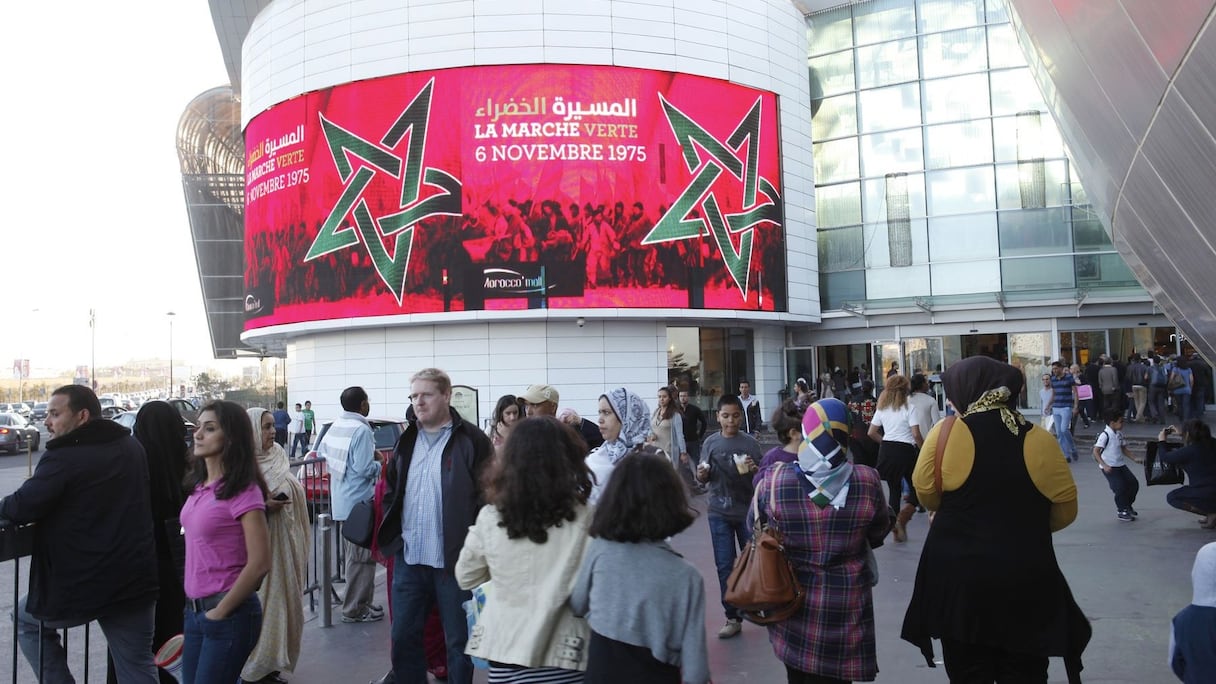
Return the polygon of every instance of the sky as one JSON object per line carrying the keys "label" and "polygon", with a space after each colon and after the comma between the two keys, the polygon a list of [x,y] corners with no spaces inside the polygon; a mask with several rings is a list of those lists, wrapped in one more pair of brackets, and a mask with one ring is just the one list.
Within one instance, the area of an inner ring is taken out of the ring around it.
{"label": "sky", "polygon": [[0,231],[0,262],[8,298],[0,310],[0,372],[8,377],[13,359],[28,358],[33,369],[69,368],[90,363],[89,309],[96,310],[95,354],[97,367],[121,364],[131,359],[169,358],[171,310],[173,361],[236,373],[241,362],[213,362],[175,147],[177,124],[188,103],[198,94],[228,82],[207,0],[126,0],[116,3],[69,0],[62,2],[10,2],[0,9],[0,53],[4,66],[5,105],[0,108],[0,124],[6,132],[5,163],[0,166],[0,197],[7,216]]}

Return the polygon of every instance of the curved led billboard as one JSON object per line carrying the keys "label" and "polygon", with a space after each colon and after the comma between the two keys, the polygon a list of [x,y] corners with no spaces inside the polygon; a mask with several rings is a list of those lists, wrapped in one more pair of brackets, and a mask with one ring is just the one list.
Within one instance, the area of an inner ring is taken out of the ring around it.
{"label": "curved led billboard", "polygon": [[346,84],[301,96],[261,113],[246,126],[246,328],[335,318],[489,309],[621,307],[786,310],[786,287],[776,95],[701,76],[609,66],[511,65],[458,68],[405,74]]}

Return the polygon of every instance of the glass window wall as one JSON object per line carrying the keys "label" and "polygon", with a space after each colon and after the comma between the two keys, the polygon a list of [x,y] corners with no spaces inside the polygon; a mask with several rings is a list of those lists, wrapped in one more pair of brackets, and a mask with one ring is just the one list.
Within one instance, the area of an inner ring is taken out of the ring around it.
{"label": "glass window wall", "polygon": [[913,265],[908,267],[886,268],[868,268],[865,272],[867,297],[871,299],[883,299],[928,296],[932,294],[930,284],[930,267],[925,265]]}
{"label": "glass window wall", "polygon": [[1025,64],[1025,58],[1017,42],[1016,36],[1011,25],[1006,23],[987,27],[988,41],[988,60],[990,68],[995,69],[1009,67],[1018,67]]}
{"label": "glass window wall", "polygon": [[991,113],[995,116],[1014,114],[1028,110],[1047,111],[1037,84],[1027,68],[996,70],[990,72],[991,88]]}
{"label": "glass window wall", "polygon": [[922,0],[919,4],[919,25],[921,33],[932,33],[949,30],[983,25],[985,21],[983,3],[961,3],[956,0]]}
{"label": "glass window wall", "polygon": [[1067,220],[1068,212],[1067,208],[1046,209],[1002,212],[998,215],[1000,238],[1000,254],[1004,256],[1017,256],[1058,254],[1071,252],[1071,230]]}
{"label": "glass window wall", "polygon": [[1074,287],[1074,270],[1072,256],[1053,256],[1051,257],[1011,258],[1001,260],[1001,275],[1004,291],[1052,289],[1066,289]]}
{"label": "glass window wall", "polygon": [[858,182],[853,182],[816,187],[816,212],[817,223],[820,229],[824,229],[861,223],[862,217],[860,186]]}
{"label": "glass window wall", "polygon": [[[864,195],[863,216],[867,222],[878,222],[887,220],[888,194],[888,188],[890,184],[885,177],[868,179],[863,182]],[[924,175],[911,173],[901,176],[901,187],[907,191],[907,207],[909,218],[915,220],[924,218],[926,214],[925,207]]]}
{"label": "glass window wall", "polygon": [[[866,224],[863,228],[863,236],[866,268],[879,268],[892,266],[891,255],[891,230],[887,222],[876,224]],[[927,226],[924,219],[909,220],[906,226],[906,237],[910,239],[910,244],[896,244],[897,257],[901,250],[910,248],[912,255],[912,264],[925,264],[928,260]],[[906,240],[905,235],[896,233],[897,243]]]}
{"label": "glass window wall", "polygon": [[987,75],[981,73],[933,80],[924,82],[924,121],[928,124],[987,118],[991,111]]}
{"label": "glass window wall", "polygon": [[998,259],[950,263],[934,263],[931,267],[933,295],[947,295],[989,292],[998,292],[1001,288],[1001,275]]}
{"label": "glass window wall", "polygon": [[924,160],[922,152],[922,132],[920,128],[901,130],[861,136],[861,170],[863,176],[870,177],[896,172],[920,172],[924,167]]}
{"label": "glass window wall", "polygon": [[989,163],[993,162],[993,140],[990,120],[983,119],[958,123],[925,126],[926,149],[925,154],[926,169],[936,169],[961,166],[969,166]]}
{"label": "glass window wall", "polygon": [[810,59],[810,67],[814,72],[822,90],[823,95],[828,96],[854,91],[856,87],[853,64],[853,50],[847,50],[816,57]]}
{"label": "glass window wall", "polygon": [[908,0],[875,0],[871,2],[860,3],[853,6],[855,32],[857,44],[862,45],[876,43],[902,37],[916,35],[916,24],[914,3]]}
{"label": "glass window wall", "polygon": [[964,261],[977,258],[995,258],[1000,255],[996,217],[992,214],[983,213],[959,216],[930,218],[928,222],[929,247],[932,262],[936,264],[945,261]]}
{"label": "glass window wall", "polygon": [[821,272],[834,272],[864,268],[864,251],[861,226],[850,227],[819,231],[818,248],[819,264]]}
{"label": "glass window wall", "polygon": [[857,141],[854,137],[813,144],[813,154],[816,178],[817,182],[829,183],[844,180],[855,179],[859,177],[857,146]]}
{"label": "glass window wall", "polygon": [[969,168],[932,171],[926,174],[927,203],[929,214],[934,216],[995,210],[995,192],[992,166],[980,166]]}
{"label": "glass window wall", "polygon": [[1083,207],[1074,207],[1072,211],[1073,223],[1072,222],[1074,244],[1078,252],[1099,251],[1113,250],[1113,244],[1097,216],[1087,204]]}
{"label": "glass window wall", "polygon": [[914,83],[907,84],[863,91],[859,95],[860,107],[860,130],[865,133],[919,126],[921,122],[920,84]]}
{"label": "glass window wall", "polygon": [[857,113],[856,94],[852,92],[832,97],[824,98],[812,118],[812,138],[817,141],[857,134]]}
{"label": "glass window wall", "polygon": [[895,41],[860,47],[856,50],[858,85],[861,89],[871,88],[919,80],[917,52],[917,43],[915,37],[903,40]]}
{"label": "glass window wall", "polygon": [[865,270],[850,271],[835,273],[820,272],[820,287],[821,301],[826,309],[840,310],[845,302],[860,303],[866,299],[865,276]]}
{"label": "glass window wall", "polygon": [[1011,164],[996,165],[996,177],[999,209],[1022,209],[1035,210],[1045,207],[1061,207],[1069,204],[1068,164],[1063,160],[1045,161],[1041,159]]}
{"label": "glass window wall", "polygon": [[[1090,210],[1062,139],[1022,55],[1003,0],[879,0],[846,5],[812,17],[810,39],[815,112],[811,123],[816,167],[817,216],[820,235],[821,297],[825,309],[839,308],[839,302],[914,296],[931,288],[934,295],[1058,288],[1136,287],[1131,272],[1115,252],[1101,223]],[[882,274],[867,274],[863,268],[886,269]]]}
{"label": "glass window wall", "polygon": [[[1042,157],[1046,159],[1064,159],[1064,144],[1058,129],[1049,114],[1044,111],[1035,126],[1024,117],[1019,118],[1017,114],[993,118],[992,123],[994,140],[993,153],[996,162],[1014,162],[1033,157]],[[1035,142],[1032,147],[1027,140],[1028,128],[1035,128]],[[1072,180],[1076,181],[1074,172]]]}
{"label": "glass window wall", "polygon": [[851,47],[853,43],[852,17],[849,6],[845,6],[815,15],[808,30],[808,38],[811,54],[820,54]]}
{"label": "glass window wall", "polygon": [[984,71],[987,67],[986,30],[982,27],[928,35],[921,38],[921,54],[925,79]]}

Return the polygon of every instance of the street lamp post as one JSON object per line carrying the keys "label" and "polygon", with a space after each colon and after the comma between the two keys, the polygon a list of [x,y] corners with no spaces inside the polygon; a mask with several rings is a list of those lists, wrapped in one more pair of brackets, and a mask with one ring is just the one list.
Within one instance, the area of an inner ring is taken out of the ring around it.
{"label": "street lamp post", "polygon": [[89,324],[91,336],[91,353],[90,376],[90,385],[92,390],[96,391],[97,387],[95,375],[95,309],[89,309]]}
{"label": "street lamp post", "polygon": [[169,398],[174,397],[173,362],[173,321],[176,313],[170,310],[167,314],[169,322]]}

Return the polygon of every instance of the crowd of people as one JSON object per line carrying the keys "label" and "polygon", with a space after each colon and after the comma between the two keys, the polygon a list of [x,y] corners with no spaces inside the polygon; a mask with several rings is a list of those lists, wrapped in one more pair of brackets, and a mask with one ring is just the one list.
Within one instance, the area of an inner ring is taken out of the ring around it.
{"label": "crowd of people", "polygon": [[[724,619],[716,637],[729,640],[744,630],[744,612],[727,600],[727,579],[761,521],[779,530],[785,555],[804,593],[791,617],[762,626],[791,684],[873,681],[878,674],[873,589],[881,577],[874,548],[908,540],[908,522],[921,510],[931,516],[900,635],[935,666],[933,639],[939,641],[950,681],[1047,681],[1048,658],[1063,657],[1070,683],[1080,681],[1082,655],[1093,633],[1056,560],[1051,536],[1077,517],[1076,444],[1067,438],[1078,383],[1061,362],[1042,381],[1056,436],[1017,410],[1025,379],[1020,369],[982,356],[956,362],[939,376],[952,406],[943,420],[926,375],[890,373],[877,399],[867,379],[825,398],[803,380],[766,423],[779,440],[766,454],[754,434],[765,427],[749,383],[716,399],[716,432],[686,392],[662,385],[649,400],[621,386],[600,395],[594,422],[561,405],[558,388],[540,383],[499,399],[484,431],[453,408],[451,379],[442,369],[424,368],[411,377],[405,430],[390,453],[377,451],[369,423],[370,399],[363,387],[347,387],[339,397],[342,411],[315,446],[329,471],[333,519],[350,522],[362,502],[372,502],[374,519],[367,545],[346,536],[342,622],[390,621],[389,668],[378,684],[427,682],[429,673],[459,684],[472,682],[474,663],[487,668],[489,683],[640,682],[706,684],[711,678],[706,638],[707,598],[701,575],[669,543],[705,510]],[[299,665],[310,526],[305,492],[291,472],[276,412],[216,400],[201,408],[192,451],[187,451],[181,414],[162,401],[143,405],[132,434],[101,416],[97,396],[83,386],[64,386],[53,393],[46,422],[52,438],[34,476],[0,504],[0,518],[39,524],[29,595],[16,608],[19,645],[32,664],[41,661],[43,681],[72,681],[56,629],[98,620],[109,644],[110,679],[119,683],[175,681],[153,659],[159,646],[182,634],[182,682],[283,682]],[[1216,441],[1204,422],[1183,421],[1181,448],[1168,449],[1172,425],[1158,433],[1160,459],[1185,468],[1189,483],[1167,494],[1169,504],[1199,515],[1202,526],[1216,529]],[[1195,560],[1195,602],[1173,620],[1170,665],[1184,681],[1211,681],[1216,645],[1204,639],[1216,623],[1209,582],[1216,553],[1204,549]],[[1138,485],[1122,431],[1126,407],[1108,404],[1092,456],[1108,480],[1120,519],[1134,519]],[[375,564],[388,568],[387,607],[375,603]],[[297,404],[286,431],[304,432],[302,409]],[[485,604],[470,611],[474,590]]]}

